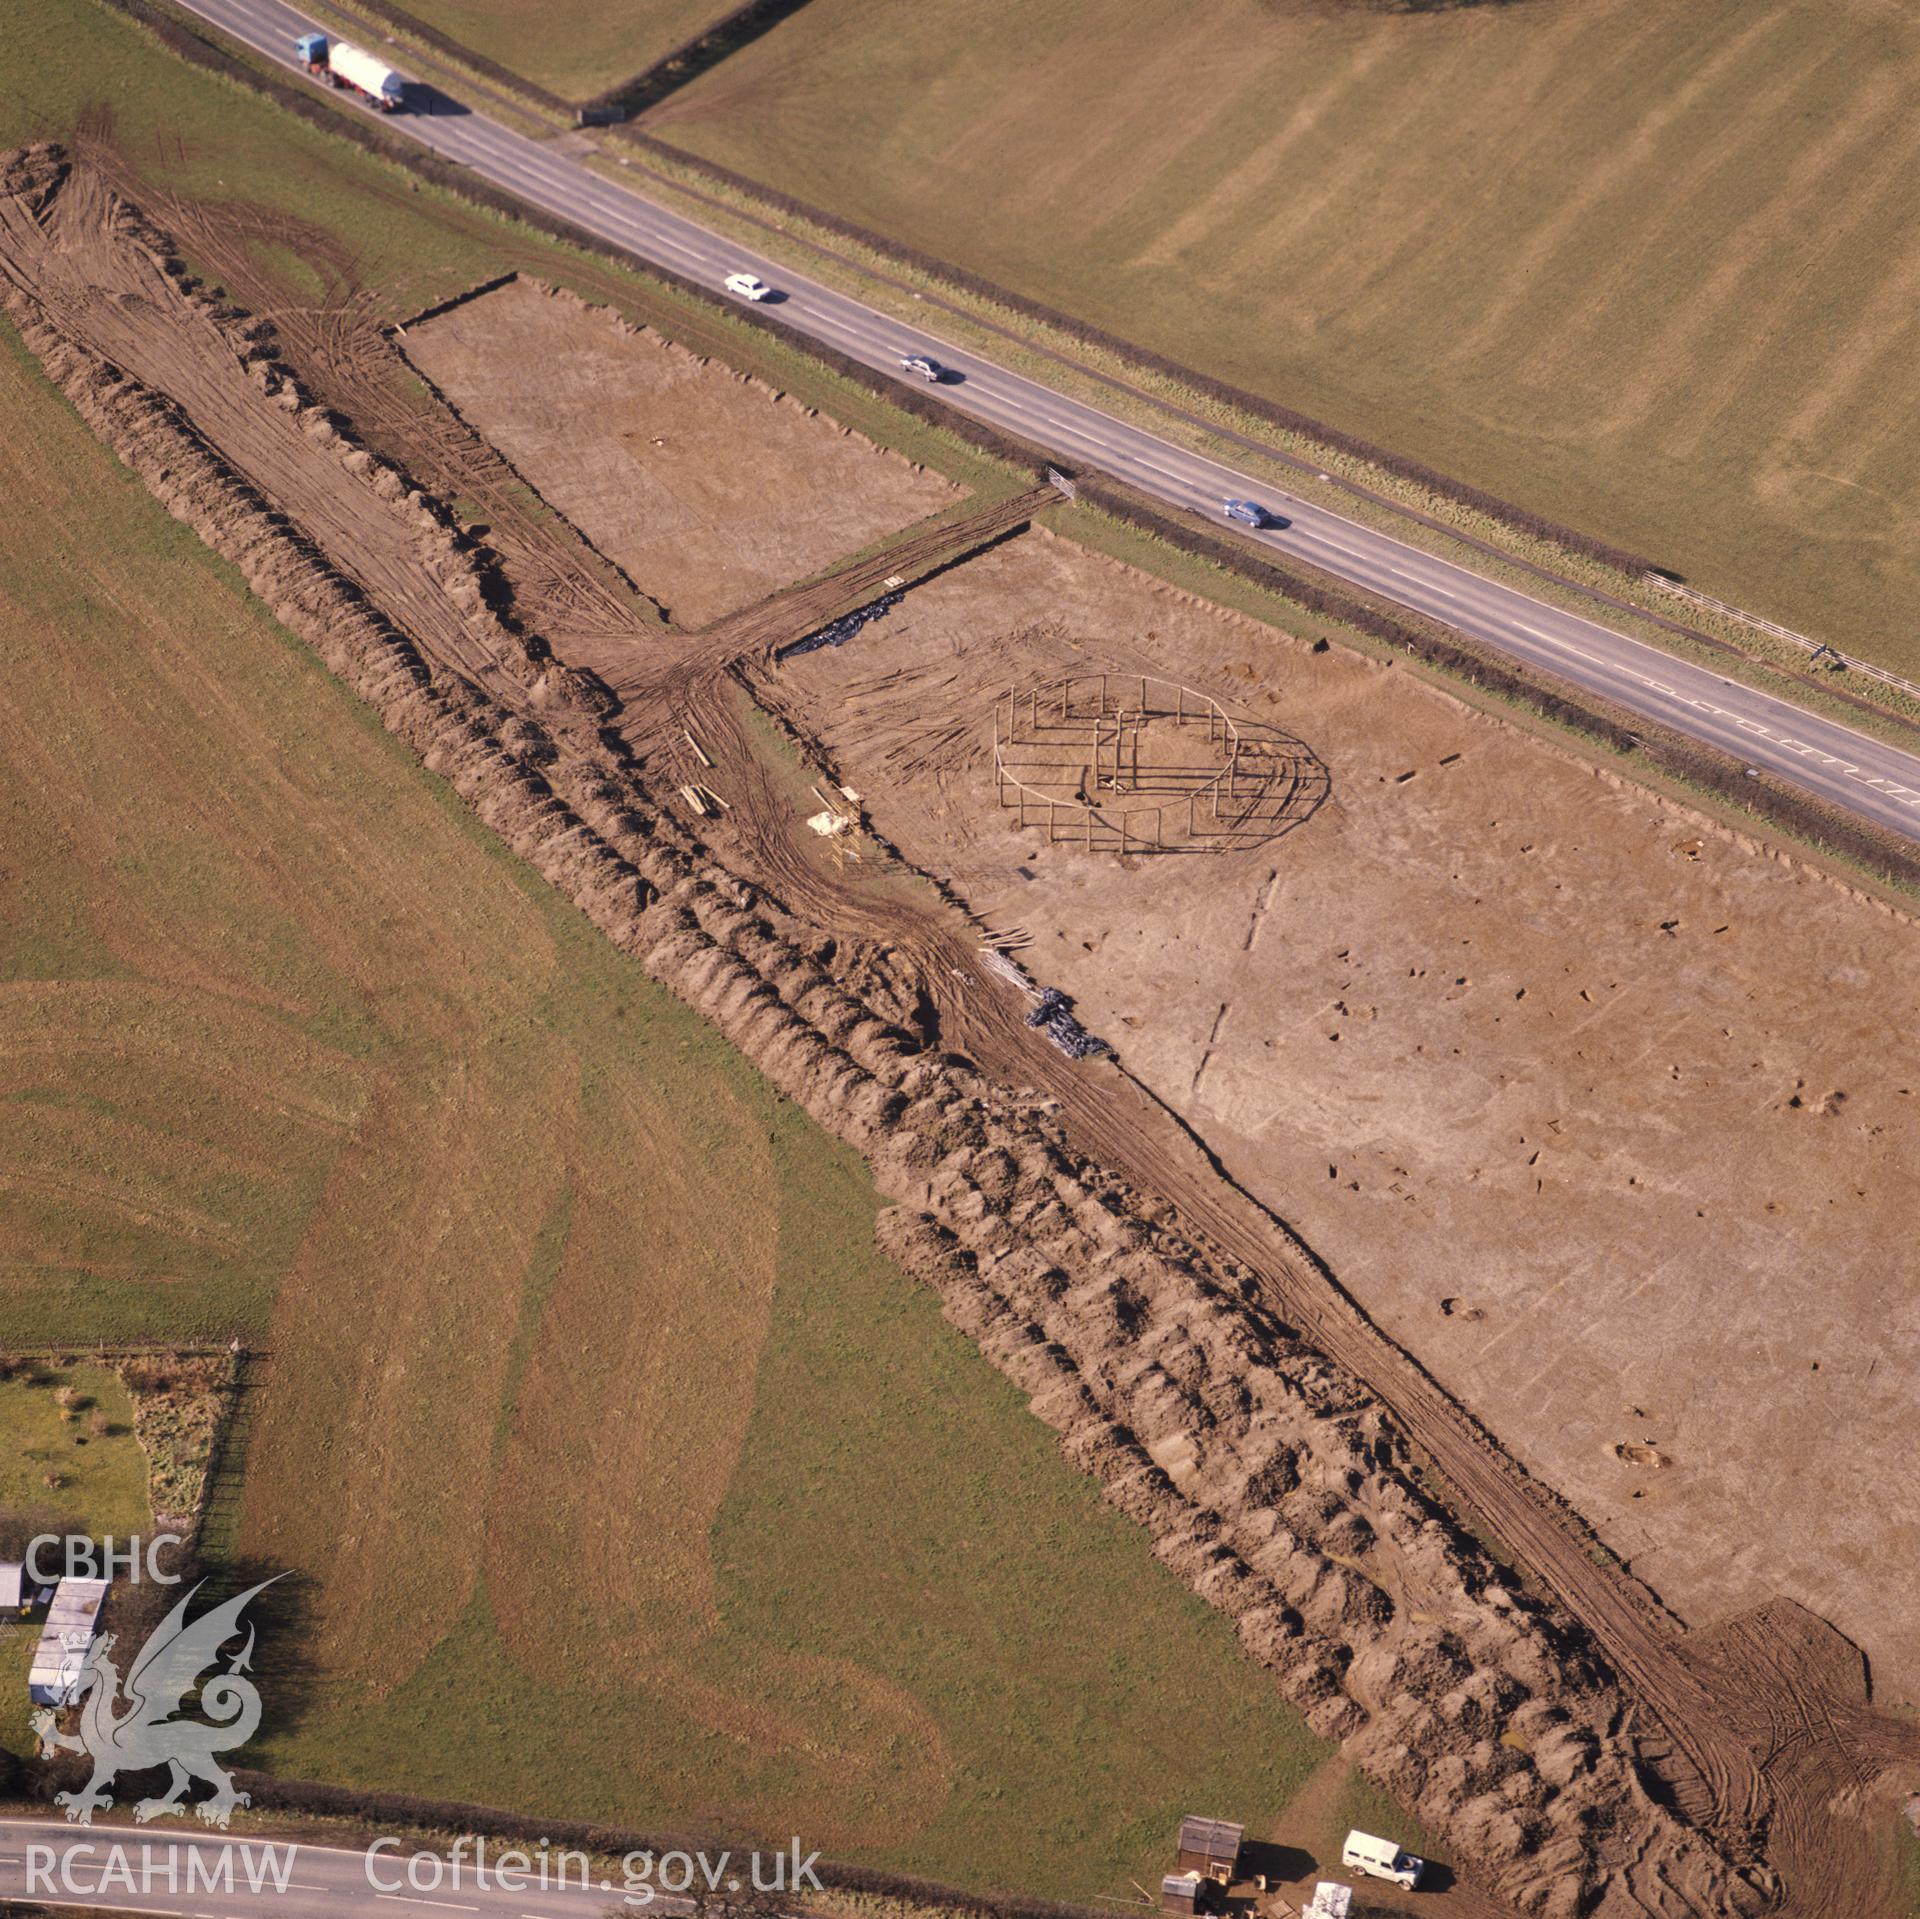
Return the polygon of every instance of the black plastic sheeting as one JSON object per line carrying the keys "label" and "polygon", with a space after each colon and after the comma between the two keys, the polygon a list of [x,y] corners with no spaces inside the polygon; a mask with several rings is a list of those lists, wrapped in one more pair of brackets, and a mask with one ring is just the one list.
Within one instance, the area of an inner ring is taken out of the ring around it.
{"label": "black plastic sheeting", "polygon": [[830,646],[838,647],[850,640],[868,623],[882,617],[901,602],[903,594],[897,591],[840,616],[821,629],[779,650],[775,658],[782,661]]}
{"label": "black plastic sheeting", "polygon": [[1111,1055],[1112,1049],[1107,1042],[1086,1032],[1072,1012],[1070,998],[1058,988],[1049,987],[1044,990],[1035,1006],[1027,1015],[1027,1025],[1043,1031],[1066,1056],[1073,1059]]}

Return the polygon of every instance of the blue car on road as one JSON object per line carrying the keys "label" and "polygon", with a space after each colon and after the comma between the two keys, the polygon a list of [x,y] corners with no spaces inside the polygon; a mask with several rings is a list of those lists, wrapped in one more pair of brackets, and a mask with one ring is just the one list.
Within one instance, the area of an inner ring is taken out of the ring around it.
{"label": "blue car on road", "polygon": [[1223,514],[1230,520],[1257,529],[1267,527],[1271,517],[1263,507],[1251,501],[1236,499],[1228,499],[1223,502]]}

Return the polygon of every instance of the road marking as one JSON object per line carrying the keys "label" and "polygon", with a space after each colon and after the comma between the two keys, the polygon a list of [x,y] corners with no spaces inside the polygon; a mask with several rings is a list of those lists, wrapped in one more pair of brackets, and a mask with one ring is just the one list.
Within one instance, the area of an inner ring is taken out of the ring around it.
{"label": "road marking", "polygon": [[479,1906],[381,1892],[374,1895],[378,1899],[466,1912],[479,1912]]}
{"label": "road marking", "polygon": [[[1643,662],[1685,675],[1686,668],[1650,645],[1578,615],[1565,616],[1599,636],[1608,653],[1592,653],[1517,620],[1512,607],[1542,604],[1525,594],[1329,508],[1310,506],[1282,493],[1297,510],[1291,548],[1315,548],[1348,562],[1347,577],[1362,585],[1368,573],[1412,581],[1436,600],[1462,597],[1437,584],[1435,574],[1472,583],[1480,603],[1478,629],[1463,618],[1447,620],[1466,633],[1520,653],[1498,631],[1505,624],[1586,661],[1603,677],[1602,693],[1633,685],[1649,687],[1768,743],[1773,751],[1815,760],[1901,806],[1920,810],[1917,788],[1800,742],[1647,678]],[[459,160],[563,220],[598,220],[601,233],[646,260],[650,248],[706,263],[713,257],[676,236],[687,232],[712,249],[730,244],[691,221],[476,112],[464,121],[409,115],[392,129]],[[1173,488],[1160,496],[1180,506],[1222,485],[1235,492],[1253,483],[1220,462],[1129,426],[1133,440],[1185,461],[1200,478],[1189,480],[1133,452],[1116,452],[1090,428],[1118,424],[1096,407],[1001,371],[1006,382],[1085,417],[1077,426],[1041,412],[1046,424],[1069,441],[1109,454],[1107,470],[1150,472]],[[189,8],[268,54],[275,64],[300,73],[288,49],[288,25],[311,25],[296,9],[231,0],[183,0]],[[901,324],[850,293],[816,287],[800,277],[809,294],[795,305],[796,318],[811,315],[813,330],[865,342],[837,314],[815,308],[814,295],[858,314],[867,331],[888,334]],[[1841,736],[1861,742],[1855,751],[1905,770],[1910,757],[1845,725],[1761,693],[1754,696],[1762,711],[1839,743]],[[996,405],[1009,414],[1032,415],[1036,405],[992,392],[984,378],[976,406],[956,404],[958,410],[991,419]],[[1446,620],[1448,615],[1388,591],[1387,596]],[[615,193],[632,211],[617,216],[605,202]],[[1384,558],[1387,548],[1415,569],[1412,573]],[[1712,745],[1715,729],[1694,728],[1697,736]],[[1328,527],[1344,529],[1349,539],[1330,537]]]}

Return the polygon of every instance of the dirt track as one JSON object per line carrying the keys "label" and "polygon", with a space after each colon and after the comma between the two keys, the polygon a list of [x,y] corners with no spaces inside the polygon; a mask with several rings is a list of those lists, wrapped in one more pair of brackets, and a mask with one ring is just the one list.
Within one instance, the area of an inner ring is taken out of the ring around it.
{"label": "dirt track", "polygon": [[[1920,962],[1903,919],[1468,710],[1394,669],[1339,653],[1321,655],[1042,532],[931,586],[843,655],[813,655],[782,670],[773,689],[871,802],[878,828],[917,864],[949,877],[981,919],[1027,939],[1029,960],[1203,1136],[1236,1178],[1319,1250],[1373,1321],[1417,1353],[1453,1398],[1494,1417],[1502,1442],[1592,1521],[1606,1547],[1696,1627],[1790,1594],[1868,1651],[1882,1702],[1919,1701],[1920,1589],[1884,1575],[1920,1538],[1920,1494],[1903,1476],[1908,1408],[1920,1385],[1899,1252],[1920,1193],[1908,1060],[1920,1039]],[[1306,825],[1263,847],[1210,860],[1089,858],[995,805],[988,713],[1009,684],[1107,669],[1163,673],[1302,734],[1327,767],[1332,794]],[[1834,1501],[1832,1487],[1873,1483],[1875,1497]],[[1755,1459],[1795,1462],[1790,1476],[1752,1470]]]}
{"label": "dirt track", "polygon": [[[675,693],[708,729],[714,787],[739,801],[704,849],[630,760],[598,745],[595,691],[490,612],[488,572],[435,508],[316,413],[236,319],[182,287],[161,242],[83,173],[66,179],[44,151],[13,167],[0,209],[0,262],[15,323],[87,419],[458,789],[597,924],[716,1021],[779,1084],[865,1151],[900,1205],[888,1228],[896,1252],[933,1285],[1181,1574],[1226,1612],[1291,1695],[1525,1910],[1556,1914],[1889,1911],[1890,1889],[1856,1819],[1892,1762],[1913,1762],[1911,1730],[1868,1714],[1828,1628],[1778,1614],[1745,1622],[1739,1655],[1695,1646],[1632,1578],[1596,1556],[1586,1530],[1349,1303],[1273,1219],[1230,1184],[1175,1119],[1118,1069],[1071,1068],[1022,1024],[1023,1000],[982,980],[974,934],[957,912],[874,856],[849,869],[796,829],[791,769],[747,721],[723,659]],[[1412,1440],[1554,1598],[1527,1599],[1417,1487]],[[1713,1845],[1646,1796],[1628,1744],[1643,1709],[1682,1753],[1679,1800],[1711,1823]],[[913,1026],[931,1006],[946,1050],[929,1050]]]}

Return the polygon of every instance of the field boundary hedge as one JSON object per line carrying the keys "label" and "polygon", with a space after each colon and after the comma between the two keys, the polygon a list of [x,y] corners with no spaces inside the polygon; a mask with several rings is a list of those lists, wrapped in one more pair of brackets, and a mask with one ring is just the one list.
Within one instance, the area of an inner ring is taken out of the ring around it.
{"label": "field boundary hedge", "polygon": [[[1635,753],[1657,770],[1694,783],[1905,888],[1920,890],[1920,853],[1769,775],[1751,778],[1729,758],[1542,684],[1519,670],[1399,620],[1355,598],[1179,522],[1108,482],[1079,478],[1079,496],[1121,520],[1247,579],[1289,602],[1404,649],[1442,670],[1510,698],[1622,754]],[[104,0],[187,59],[275,101],[318,128],[331,131],[461,197],[626,270],[639,269],[717,314],[756,327],[870,394],[1037,480],[1057,461],[1046,450],[942,406],[928,393],[891,378],[801,334],[768,312],[724,301],[712,289],[632,254],[492,187],[471,172],[389,132],[375,120],[344,115],[286,80],[251,67],[150,0]],[[626,128],[626,135],[680,159],[679,151]]]}
{"label": "field boundary hedge", "polygon": [[635,75],[585,102],[580,111],[585,122],[611,125],[656,104],[802,9],[809,0],[743,0]]}
{"label": "field boundary hedge", "polygon": [[1661,773],[1682,780],[1904,887],[1920,890],[1920,850],[1768,774],[1752,774],[1736,760],[1594,697],[1556,689],[1516,664],[1496,660],[1425,625],[1411,624],[1307,573],[1263,558],[1205,530],[1173,520],[1126,489],[1082,477],[1077,483],[1079,498],[1112,517],[1233,573],[1292,604],[1386,643],[1477,687],[1514,701],[1620,755],[1634,756]]}
{"label": "field boundary hedge", "polygon": [[[521,1814],[480,1804],[285,1778],[236,1766],[232,1777],[250,1795],[252,1811],[300,1814],[342,1821],[359,1831],[468,1834],[615,1859],[632,1852],[753,1850],[751,1836],[710,1832],[646,1832],[588,1822]],[[1097,1908],[1017,1893],[970,1891],[910,1875],[821,1858],[812,1869],[826,1888],[887,1897],[988,1919],[1112,1919]],[[85,1760],[59,1755],[31,1767],[17,1763],[15,1775],[31,1800],[46,1804],[55,1790],[85,1778]]]}
{"label": "field boundary hedge", "polygon": [[55,1344],[0,1345],[0,1361],[108,1363],[118,1358],[143,1359],[175,1354],[198,1358],[233,1353],[237,1357],[265,1357],[263,1349],[241,1345],[237,1353],[233,1342],[185,1340],[125,1340],[102,1342],[79,1341]]}
{"label": "field boundary hedge", "polygon": [[1335,451],[1358,459],[1511,527],[1638,579],[1656,568],[1652,561],[1596,537],[1581,533],[1421,463],[1207,374],[965,269],[675,146],[637,127],[619,126],[617,133],[655,156],[873,250],[910,269],[974,295],[1148,371],[1175,380],[1198,393]]}

